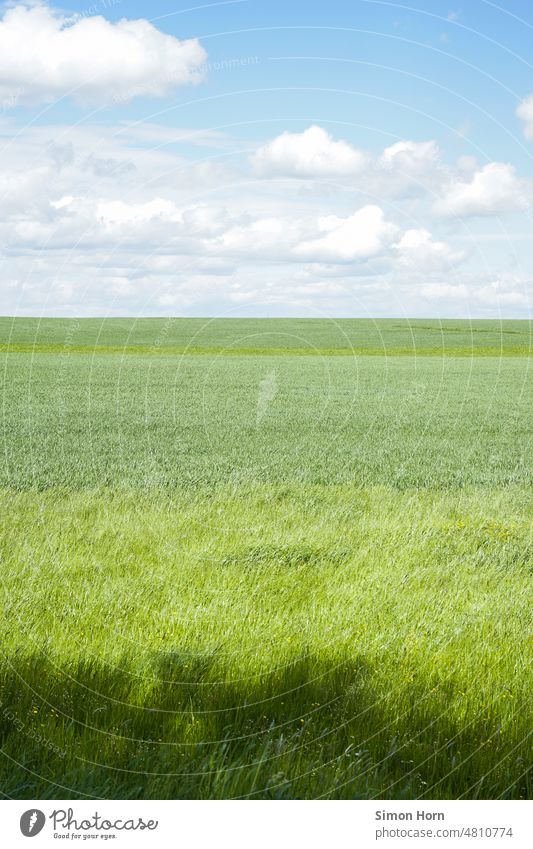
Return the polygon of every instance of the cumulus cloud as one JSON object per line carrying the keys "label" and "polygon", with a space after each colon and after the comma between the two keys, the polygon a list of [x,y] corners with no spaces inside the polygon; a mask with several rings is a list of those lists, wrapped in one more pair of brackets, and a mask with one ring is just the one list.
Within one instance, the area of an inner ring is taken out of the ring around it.
{"label": "cumulus cloud", "polygon": [[[221,260],[227,258],[246,263],[259,259],[270,265],[298,261],[302,263],[325,262],[333,264],[356,263],[388,252],[393,257],[392,242],[399,232],[398,226],[389,221],[379,206],[367,205],[347,216],[294,216],[289,213],[265,216],[257,212],[243,212],[229,207],[201,204],[182,206],[167,198],[159,197],[140,203],[117,200],[92,200],[63,196],[52,203],[56,217],[40,222],[16,222],[12,229],[12,243],[27,242],[30,226],[32,236],[40,245],[52,248],[69,233],[81,246],[93,243],[95,239],[106,245],[118,244],[141,250],[145,246],[203,258],[209,257]],[[447,246],[432,240],[428,232],[426,241],[422,240],[419,262],[423,264],[429,255],[447,254]],[[414,243],[410,245],[410,254],[415,258],[417,247]],[[402,248],[403,255],[408,253],[408,237]]]}
{"label": "cumulus cloud", "polygon": [[54,10],[42,3],[27,3],[7,9],[0,21],[0,100],[7,102],[11,96],[14,102],[46,102],[67,95],[89,102],[124,102],[138,96],[165,96],[177,86],[201,81],[206,52],[196,39],[181,41],[156,29],[148,20],[123,20],[113,23],[100,16],[76,18]]}
{"label": "cumulus cloud", "polygon": [[322,127],[314,125],[301,132],[284,132],[260,146],[250,158],[253,169],[257,175],[265,178],[282,176],[291,178],[312,180],[313,184],[321,181],[334,180],[341,181],[346,189],[355,189],[375,197],[411,197],[429,192],[438,192],[449,177],[449,170],[444,166],[437,143],[432,140],[420,142],[409,140],[401,140],[383,150],[381,154],[373,155],[354,146],[344,140],[334,139],[330,133]]}
{"label": "cumulus cloud", "polygon": [[443,196],[435,205],[435,212],[447,216],[456,216],[495,215],[511,211],[520,208],[524,194],[522,182],[517,176],[513,166],[506,163],[492,162],[477,170],[468,181],[455,181],[448,186]]}
{"label": "cumulus cloud", "polygon": [[374,186],[377,193],[381,196],[408,198],[438,193],[444,182],[449,179],[449,170],[443,163],[440,150],[436,142],[432,140],[419,142],[406,139],[397,142],[385,148],[382,153],[375,158],[372,169],[367,171],[367,181],[370,187]]}
{"label": "cumulus cloud", "polygon": [[306,226],[301,220],[288,218],[282,216],[260,217],[250,220],[250,216],[246,221],[234,220],[223,234],[213,242],[206,244],[205,249],[213,253],[228,254],[238,257],[256,257],[267,261],[270,259],[276,261],[287,259],[291,251],[301,236],[302,228]]}
{"label": "cumulus cloud", "polygon": [[299,133],[284,132],[257,150],[251,158],[252,165],[258,174],[266,176],[285,176],[301,178],[326,177],[336,177],[358,172],[365,163],[365,155],[344,140],[337,141],[322,127],[314,125]]}
{"label": "cumulus cloud", "polygon": [[390,243],[397,231],[396,226],[386,220],[383,210],[378,205],[367,205],[345,219],[334,215],[322,217],[318,220],[318,229],[321,234],[316,238],[302,242],[295,250],[295,254],[309,261],[347,261],[372,257],[381,251]]}
{"label": "cumulus cloud", "polygon": [[410,268],[422,268],[426,271],[437,269],[459,262],[464,258],[464,252],[454,251],[447,243],[434,239],[431,233],[426,229],[410,229],[405,232],[399,242],[394,246],[397,252],[399,261],[402,266]]}
{"label": "cumulus cloud", "polygon": [[434,141],[418,142],[407,140],[402,140],[388,147],[384,150],[379,160],[379,165],[386,170],[398,169],[402,172],[412,174],[426,171],[428,167],[433,167],[440,161],[440,155],[438,147]]}
{"label": "cumulus cloud", "polygon": [[519,105],[516,111],[517,116],[524,122],[524,134],[527,139],[533,140],[533,93],[524,99]]}

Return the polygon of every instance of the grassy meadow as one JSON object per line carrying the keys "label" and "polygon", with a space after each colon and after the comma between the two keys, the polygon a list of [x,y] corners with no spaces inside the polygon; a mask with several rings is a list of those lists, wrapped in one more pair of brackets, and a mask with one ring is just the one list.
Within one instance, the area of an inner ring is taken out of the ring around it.
{"label": "grassy meadow", "polygon": [[262,319],[2,319],[0,323],[2,386],[1,536],[0,791],[7,797],[30,798],[523,798],[531,795],[532,425],[531,326],[528,322]]}

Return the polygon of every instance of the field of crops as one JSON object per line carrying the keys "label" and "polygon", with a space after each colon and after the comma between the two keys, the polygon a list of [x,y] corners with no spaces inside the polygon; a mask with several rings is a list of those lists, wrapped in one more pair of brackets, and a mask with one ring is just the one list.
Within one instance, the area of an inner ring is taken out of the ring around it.
{"label": "field of crops", "polygon": [[531,794],[532,425],[531,326],[528,322],[245,319],[5,319],[0,319],[3,457],[0,464],[2,605],[0,677],[0,790],[15,798],[354,798],[521,798]]}

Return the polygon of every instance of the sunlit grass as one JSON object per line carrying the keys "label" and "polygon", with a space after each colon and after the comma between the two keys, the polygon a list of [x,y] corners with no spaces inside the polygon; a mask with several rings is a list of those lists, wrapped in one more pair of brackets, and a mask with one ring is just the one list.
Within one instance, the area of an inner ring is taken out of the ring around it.
{"label": "sunlit grass", "polygon": [[[4,495],[2,509],[9,508],[3,536],[4,656],[1,688],[3,716],[4,752],[2,787],[9,795],[58,796],[69,794],[132,796],[430,796],[520,796],[529,792],[526,772],[530,726],[528,670],[532,660],[527,637],[530,614],[531,510],[526,491],[466,492],[461,496],[374,488],[361,491],[349,487],[266,487],[150,498],[106,492]],[[35,743],[30,728],[44,738]]]}

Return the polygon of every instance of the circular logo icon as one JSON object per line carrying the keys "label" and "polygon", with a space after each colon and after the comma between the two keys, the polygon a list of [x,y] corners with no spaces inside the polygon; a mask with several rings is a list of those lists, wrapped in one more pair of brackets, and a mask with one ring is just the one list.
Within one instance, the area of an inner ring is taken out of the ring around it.
{"label": "circular logo icon", "polygon": [[43,828],[46,822],[46,818],[43,812],[37,809],[30,809],[23,813],[20,819],[20,828],[23,835],[28,837],[32,837],[38,834]]}

